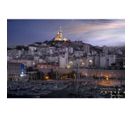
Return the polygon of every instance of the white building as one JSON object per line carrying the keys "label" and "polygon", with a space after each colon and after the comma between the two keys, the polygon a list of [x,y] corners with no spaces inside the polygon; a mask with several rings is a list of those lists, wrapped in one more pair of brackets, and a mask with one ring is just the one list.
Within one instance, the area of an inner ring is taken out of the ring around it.
{"label": "white building", "polygon": [[29,50],[34,51],[38,48],[35,46],[29,46]]}
{"label": "white building", "polygon": [[47,62],[58,62],[58,56],[47,56],[46,59]]}
{"label": "white building", "polygon": [[28,67],[34,66],[35,65],[35,61],[34,60],[22,59],[20,60],[11,60],[10,63],[21,63],[27,66]]}
{"label": "white building", "polygon": [[13,50],[8,50],[7,55],[9,59],[14,58],[18,58],[22,55],[24,51],[23,50],[11,49]]}
{"label": "white building", "polygon": [[75,51],[74,54],[76,57],[80,57],[84,55],[84,52],[82,51]]}
{"label": "white building", "polygon": [[37,47],[35,46],[29,46],[29,54],[34,55],[34,53],[37,49]]}
{"label": "white building", "polygon": [[69,47],[68,50],[71,55],[73,52],[73,47]]}
{"label": "white building", "polygon": [[66,68],[68,63],[68,53],[66,51],[65,55],[60,55],[59,58],[59,67],[62,68]]}
{"label": "white building", "polygon": [[56,47],[49,47],[47,51],[49,52],[47,53],[51,55],[54,54],[55,48]]}

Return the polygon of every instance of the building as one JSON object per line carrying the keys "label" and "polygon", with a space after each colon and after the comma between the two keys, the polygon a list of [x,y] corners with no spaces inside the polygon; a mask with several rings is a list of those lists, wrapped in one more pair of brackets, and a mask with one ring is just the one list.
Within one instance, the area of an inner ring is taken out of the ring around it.
{"label": "building", "polygon": [[109,55],[101,55],[100,58],[100,67],[103,68],[107,68],[111,66],[113,66],[111,65],[116,63],[116,55],[111,54]]}
{"label": "building", "polygon": [[87,55],[87,57],[88,67],[90,68],[94,67],[94,61],[95,63],[94,56],[88,55]]}
{"label": "building", "polygon": [[68,53],[67,51],[64,55],[60,55],[59,58],[59,67],[62,68],[66,68],[68,63]]}
{"label": "building", "polygon": [[68,39],[63,37],[63,33],[60,25],[60,29],[57,33],[54,39],[54,41],[68,41]]}
{"label": "building", "polygon": [[107,56],[103,55],[101,55],[100,58],[100,68],[107,68],[108,66],[108,60]]}
{"label": "building", "polygon": [[43,72],[36,68],[30,67],[28,68],[27,69],[27,76],[28,80],[42,80],[43,78],[43,74],[44,76]]}
{"label": "building", "polygon": [[74,54],[75,57],[82,57],[84,55],[84,51],[82,51],[78,50],[80,51],[75,51]]}
{"label": "building", "polygon": [[108,54],[109,50],[110,49],[106,46],[103,46],[103,50],[102,50],[104,54]]}
{"label": "building", "polygon": [[8,80],[15,80],[16,81],[21,79],[26,78],[26,68],[23,64],[19,63],[15,63],[9,62],[7,64],[7,76]]}
{"label": "building", "polygon": [[58,61],[58,56],[54,55],[51,55],[46,57],[46,61],[49,63],[55,62],[56,64]]}
{"label": "building", "polygon": [[73,47],[69,47],[68,50],[69,53],[72,54],[73,54],[73,51],[74,53]]}
{"label": "building", "polygon": [[34,55],[34,54],[37,49],[37,47],[33,45],[30,45],[29,48],[29,54]]}
{"label": "building", "polygon": [[116,55],[108,55],[109,65],[109,66],[113,66],[111,65],[116,63]]}
{"label": "building", "polygon": [[90,51],[90,45],[84,45],[84,49],[85,53],[89,53]]}
{"label": "building", "polygon": [[100,56],[99,55],[95,55],[94,58],[94,64],[95,68],[99,68],[100,64]]}
{"label": "building", "polygon": [[24,51],[23,50],[11,49],[13,50],[8,50],[7,53],[8,60],[20,58],[22,55]]}

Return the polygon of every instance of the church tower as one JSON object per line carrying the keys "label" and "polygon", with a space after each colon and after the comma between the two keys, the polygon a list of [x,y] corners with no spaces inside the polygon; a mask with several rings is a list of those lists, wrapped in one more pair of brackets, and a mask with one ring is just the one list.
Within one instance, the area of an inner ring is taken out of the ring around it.
{"label": "church tower", "polygon": [[57,41],[63,41],[63,35],[62,30],[60,25],[60,28],[56,35],[54,40]]}

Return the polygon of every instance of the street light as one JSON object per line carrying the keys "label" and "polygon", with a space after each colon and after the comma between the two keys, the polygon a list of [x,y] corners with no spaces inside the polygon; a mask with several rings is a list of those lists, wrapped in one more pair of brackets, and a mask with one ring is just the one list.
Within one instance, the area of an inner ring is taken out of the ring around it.
{"label": "street light", "polygon": [[93,59],[89,59],[89,66],[92,66],[93,61],[91,60]]}
{"label": "street light", "polygon": [[70,69],[72,67],[69,65],[67,65],[67,69]]}
{"label": "street light", "polygon": [[107,75],[106,74],[105,78],[108,82],[109,79],[109,76]]}
{"label": "street light", "polygon": [[90,58],[89,63],[92,63],[92,60]]}
{"label": "street light", "polygon": [[68,63],[71,65],[73,65],[73,62],[71,61]]}
{"label": "street light", "polygon": [[86,64],[83,62],[80,64],[83,66]]}
{"label": "street light", "polygon": [[45,77],[45,80],[49,80],[50,78],[47,74]]}

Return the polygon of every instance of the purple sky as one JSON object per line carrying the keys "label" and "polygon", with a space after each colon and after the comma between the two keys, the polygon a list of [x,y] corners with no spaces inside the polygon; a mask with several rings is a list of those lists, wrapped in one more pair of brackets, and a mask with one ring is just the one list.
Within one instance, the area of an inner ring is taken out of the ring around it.
{"label": "purple sky", "polygon": [[93,19],[89,20],[77,19],[71,19],[65,20],[61,19],[57,19],[49,20],[51,19],[39,20],[18,20],[11,19],[7,20],[7,29],[8,47],[17,45],[30,44],[36,42],[42,42],[46,40],[50,40],[55,36],[58,31],[60,26],[61,26],[63,31],[64,37],[65,37],[73,41],[76,40],[81,40],[86,43],[88,43],[93,45],[104,46],[102,45],[113,46],[118,46],[125,45],[125,20],[123,19],[110,19],[112,20],[106,19]]}

